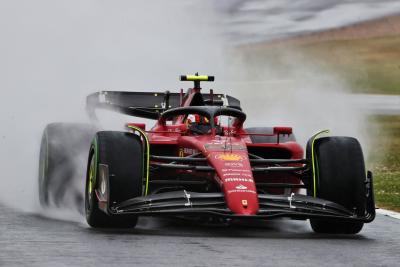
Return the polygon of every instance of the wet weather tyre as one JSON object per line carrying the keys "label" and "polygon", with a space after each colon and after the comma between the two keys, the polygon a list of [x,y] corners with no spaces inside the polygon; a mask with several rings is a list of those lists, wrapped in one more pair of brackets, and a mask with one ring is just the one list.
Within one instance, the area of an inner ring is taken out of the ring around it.
{"label": "wet weather tyre", "polygon": [[[97,133],[93,139],[89,154],[85,192],[85,204],[86,220],[91,227],[100,228],[125,228],[134,227],[137,223],[138,217],[133,215],[118,215],[112,214],[110,208],[114,203],[118,203],[142,195],[142,187],[144,166],[143,165],[144,159],[142,142],[138,136],[132,133],[111,131],[103,131]],[[107,168],[108,177],[100,177],[100,168]],[[106,195],[105,200],[100,204],[99,197],[101,194]],[[102,205],[102,210],[99,205]]]}
{"label": "wet weather tyre", "polygon": [[73,204],[75,208],[83,205],[83,190],[79,189],[84,182],[86,166],[87,149],[90,147],[90,143],[96,131],[95,127],[89,124],[77,123],[51,123],[46,126],[43,132],[40,149],[38,183],[40,205],[44,207],[52,205],[60,206]]}
{"label": "wet weather tyre", "polygon": [[[314,147],[314,162],[316,170],[316,182],[315,193],[313,189],[309,194],[314,195],[319,198],[331,201],[341,205],[350,211],[354,211],[357,216],[361,217],[365,216],[367,199],[365,182],[366,178],[365,164],[361,147],[359,143],[355,138],[349,137],[323,137],[315,140]],[[339,220],[325,219],[310,219],[310,223],[313,230],[318,233],[345,234],[356,234],[362,230],[363,222],[347,222]],[[311,159],[311,142],[309,142],[307,148],[307,158]]]}

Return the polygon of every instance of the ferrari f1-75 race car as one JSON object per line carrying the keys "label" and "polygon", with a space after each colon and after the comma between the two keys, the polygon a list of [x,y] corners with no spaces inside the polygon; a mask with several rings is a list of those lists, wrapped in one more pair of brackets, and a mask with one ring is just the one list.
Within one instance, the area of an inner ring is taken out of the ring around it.
{"label": "ferrari f1-75 race car", "polygon": [[[48,124],[42,138],[39,172],[39,189],[41,205],[58,205],[69,199],[84,204],[87,223],[93,227],[134,227],[139,216],[170,216],[204,221],[267,220],[282,217],[304,220],[309,218],[313,231],[321,233],[334,233],[357,234],[365,223],[371,222],[375,216],[372,173],[366,172],[361,146],[355,138],[339,136],[327,136],[325,131],[316,134],[309,139],[304,153],[302,146],[296,142],[291,127],[266,127],[244,128],[246,115],[242,110],[239,100],[231,96],[212,92],[202,94],[200,81],[214,81],[214,76],[200,76],[196,75],[181,76],[181,81],[194,81],[194,86],[185,93],[155,92],[127,92],[105,91],[94,93],[87,97],[87,112],[93,124],[59,123]],[[126,131],[99,131],[98,121],[95,110],[100,108],[111,110],[138,117],[155,120],[155,124],[149,131],[144,123],[126,123]],[[87,165],[84,201],[79,192],[79,187],[84,179],[84,171],[77,167],[82,162],[86,162],[80,155],[81,149],[86,150]],[[74,189],[77,193],[71,194]]]}

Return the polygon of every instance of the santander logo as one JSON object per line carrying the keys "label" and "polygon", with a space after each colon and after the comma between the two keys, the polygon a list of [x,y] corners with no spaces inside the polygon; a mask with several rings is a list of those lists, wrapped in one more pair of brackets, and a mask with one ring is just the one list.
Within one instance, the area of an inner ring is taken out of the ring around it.
{"label": "santander logo", "polygon": [[239,190],[246,190],[247,188],[247,187],[241,184],[235,187],[235,188]]}

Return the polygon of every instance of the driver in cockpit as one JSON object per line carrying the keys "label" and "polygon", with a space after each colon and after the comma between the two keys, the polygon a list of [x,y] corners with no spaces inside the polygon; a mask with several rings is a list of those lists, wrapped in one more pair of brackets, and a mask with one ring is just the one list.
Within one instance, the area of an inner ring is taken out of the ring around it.
{"label": "driver in cockpit", "polygon": [[205,117],[197,114],[191,114],[187,116],[186,123],[190,131],[196,134],[206,134],[211,132],[211,125],[208,119],[208,118]]}
{"label": "driver in cockpit", "polygon": [[[194,133],[197,134],[207,134],[211,133],[212,126],[211,125],[210,121],[207,117],[196,114],[191,114],[187,116],[186,123],[188,125],[188,129]],[[220,128],[218,125],[218,120],[217,116],[214,120],[215,126],[216,126],[217,134],[220,134],[218,130]]]}

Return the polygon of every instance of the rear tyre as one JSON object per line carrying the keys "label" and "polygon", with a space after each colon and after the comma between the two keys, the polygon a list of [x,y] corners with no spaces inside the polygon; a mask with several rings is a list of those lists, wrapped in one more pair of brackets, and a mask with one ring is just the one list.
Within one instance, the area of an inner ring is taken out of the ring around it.
{"label": "rear tyre", "polygon": [[96,131],[95,127],[89,124],[71,123],[51,123],[45,127],[42,137],[40,152],[38,181],[39,197],[40,204],[44,207],[52,205],[58,206],[68,206],[81,207],[83,202],[83,190],[81,190],[85,175],[85,166],[87,149],[90,147],[90,143]]}
{"label": "rear tyre", "polygon": [[[314,162],[316,170],[316,185],[315,192],[312,184],[309,195],[316,195],[316,197],[334,202],[343,206],[349,210],[354,211],[356,215],[361,217],[365,215],[366,211],[366,189],[365,184],[366,176],[364,160],[362,150],[360,144],[355,138],[347,137],[324,137],[315,140],[314,147]],[[315,232],[320,233],[355,234],[361,231],[363,224],[362,222],[347,222],[329,219],[325,220],[319,219],[310,219],[311,227]],[[311,141],[307,146],[307,158],[311,161]]]}
{"label": "rear tyre", "polygon": [[[256,144],[259,143],[275,143],[277,142],[277,138],[276,136],[258,136],[250,135],[250,137],[252,141],[252,143]],[[251,127],[253,128],[249,128],[245,129],[247,133],[264,134],[270,134],[272,135],[274,132],[273,127]],[[293,134],[289,134],[291,135],[281,135],[278,142],[282,143],[294,141],[296,141],[295,135]]]}
{"label": "rear tyre", "polygon": [[[134,227],[139,217],[130,215],[118,215],[110,214],[109,206],[142,195],[143,164],[144,160],[142,142],[138,136],[130,133],[125,132],[103,131],[96,134],[91,146],[89,156],[85,192],[85,205],[86,219],[89,225],[93,227],[100,227],[121,228]],[[107,168],[109,174],[106,181],[100,181],[99,165]],[[98,195],[105,193],[108,199],[104,205],[106,210],[101,210],[99,206],[99,200]]]}

